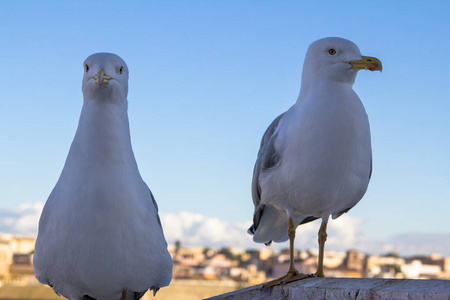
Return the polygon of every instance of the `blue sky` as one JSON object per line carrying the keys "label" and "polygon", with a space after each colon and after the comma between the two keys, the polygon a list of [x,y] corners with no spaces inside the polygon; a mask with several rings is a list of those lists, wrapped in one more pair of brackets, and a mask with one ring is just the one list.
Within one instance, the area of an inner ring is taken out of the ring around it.
{"label": "blue sky", "polygon": [[348,214],[362,219],[361,230],[368,236],[383,240],[393,235],[415,233],[450,234],[448,213],[450,209],[450,87],[447,68],[450,46],[450,2],[446,1],[363,1],[323,1],[311,3],[299,1],[150,1],[146,2],[90,1],[42,1],[36,2],[2,1],[0,12],[1,63],[0,82],[0,210],[8,210],[25,203],[45,202],[59,175],[76,129],[82,103],[81,84],[84,58],[95,52],[113,52],[122,57],[130,68],[129,113],[133,148],[143,177],[153,191],[162,213],[189,212],[233,222],[251,222],[253,211],[250,189],[253,167],[262,134],[271,121],[295,102],[299,91],[303,60],[308,45],[319,38],[337,36],[352,40],[360,47],[362,54],[377,57],[383,62],[384,72],[359,72],[354,88],[364,103],[371,122],[374,163],[373,175],[366,197]]}

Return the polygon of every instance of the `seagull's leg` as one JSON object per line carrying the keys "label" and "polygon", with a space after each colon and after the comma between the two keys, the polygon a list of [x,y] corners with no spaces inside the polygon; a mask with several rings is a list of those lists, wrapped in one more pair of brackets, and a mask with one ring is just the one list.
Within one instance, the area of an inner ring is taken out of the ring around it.
{"label": "seagull's leg", "polygon": [[127,291],[126,288],[123,292],[122,290],[122,295],[120,299],[121,300],[127,300],[127,294],[126,296],[127,292]]}
{"label": "seagull's leg", "polygon": [[327,239],[327,235],[326,231],[328,219],[328,217],[322,219],[322,223],[319,230],[318,235],[319,248],[318,267],[316,272],[314,275],[317,277],[324,277],[323,266],[324,250],[324,246]]}
{"label": "seagull's leg", "polygon": [[286,275],[282,277],[269,282],[264,285],[264,287],[271,287],[279,284],[283,284],[287,282],[290,282],[306,278],[311,277],[311,275],[305,274],[299,272],[295,269],[294,260],[294,247],[295,231],[296,229],[292,218],[289,217],[288,226],[288,233],[290,244],[290,264],[289,269]]}
{"label": "seagull's leg", "polygon": [[294,241],[295,237],[296,229],[293,222],[292,218],[289,218],[288,229],[288,233],[290,245],[290,263],[288,273],[297,273],[299,272],[295,269],[294,258]]}

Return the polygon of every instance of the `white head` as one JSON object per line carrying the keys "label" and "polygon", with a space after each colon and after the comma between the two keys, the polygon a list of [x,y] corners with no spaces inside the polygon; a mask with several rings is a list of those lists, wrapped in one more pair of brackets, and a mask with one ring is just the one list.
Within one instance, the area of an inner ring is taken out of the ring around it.
{"label": "white head", "polygon": [[115,102],[117,103],[126,102],[128,90],[128,83],[129,73],[128,68],[123,59],[116,55],[111,53],[97,53],[89,56],[84,62],[84,74],[82,84],[82,89],[84,100],[85,102],[90,100],[101,101]]}
{"label": "white head", "polygon": [[375,58],[362,56],[358,47],[352,42],[342,38],[331,37],[318,40],[312,43],[309,47],[304,62],[302,78],[302,86],[305,81],[315,80],[327,80],[353,84],[359,69],[368,69],[372,71],[378,70],[381,71],[382,67],[381,62]]}

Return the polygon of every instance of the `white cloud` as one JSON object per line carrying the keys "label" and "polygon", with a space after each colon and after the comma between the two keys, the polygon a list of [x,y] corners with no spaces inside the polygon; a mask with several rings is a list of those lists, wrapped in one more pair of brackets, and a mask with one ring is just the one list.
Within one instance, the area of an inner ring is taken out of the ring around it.
{"label": "white cloud", "polygon": [[[232,223],[216,218],[206,217],[202,215],[186,212],[169,214],[161,214],[161,217],[166,238],[169,243],[173,243],[177,240],[186,245],[202,245],[212,247],[218,247],[229,246],[241,248],[257,248],[266,247],[262,244],[253,243],[252,236],[246,233],[251,224],[251,221],[240,223]],[[361,219],[345,215],[336,220],[329,221],[328,232],[327,249],[340,250],[345,250],[349,248],[355,248],[360,238],[359,228],[362,223]],[[317,236],[320,225],[320,220],[313,222],[298,227],[295,241],[295,245],[297,249],[318,248]],[[272,246],[278,249],[288,247],[288,242],[284,243],[273,243]]]}
{"label": "white cloud", "polygon": [[[450,233],[431,234],[423,233],[415,233],[395,235],[390,237],[384,241],[378,241],[362,234],[360,230],[363,225],[363,219],[348,215],[344,215],[335,220],[330,220],[328,224],[326,250],[332,250],[343,251],[351,248],[373,254],[396,251],[403,255],[440,253],[446,255],[450,255]],[[263,244],[254,243],[251,236],[247,234],[247,229],[251,224],[251,220],[239,223],[233,223],[223,220],[189,212],[180,212],[176,213],[160,213],[166,239],[170,244],[178,240],[184,245],[197,246],[220,247],[253,248],[265,248]],[[32,236],[37,236],[38,222],[44,203],[39,202],[22,204],[14,208],[0,210],[0,232]],[[317,235],[321,220],[318,220],[298,227],[296,233],[295,248],[300,249],[318,248]],[[288,242],[271,244],[275,249],[288,248]]]}
{"label": "white cloud", "polygon": [[44,203],[40,202],[35,203],[28,203],[22,204],[17,207],[13,208],[0,210],[0,232],[16,234],[30,236],[37,236],[37,231],[39,219],[41,213],[44,205]]}
{"label": "white cloud", "polygon": [[200,214],[196,214],[187,212],[181,212],[174,214],[161,214],[161,218],[166,238],[169,243],[173,243],[178,240],[184,245],[200,245],[212,247],[232,246],[242,248],[248,248],[253,246],[251,238],[246,231],[250,224],[232,223],[216,218],[206,217]]}
{"label": "white cloud", "polygon": [[[362,237],[359,229],[362,223],[362,219],[346,215],[344,215],[335,220],[330,219],[327,228],[327,236],[326,249],[333,250],[345,250],[351,248],[356,248]],[[300,249],[313,248],[318,248],[318,231],[320,227],[321,221],[319,218],[318,220],[302,225],[297,228],[296,234],[295,247]]]}

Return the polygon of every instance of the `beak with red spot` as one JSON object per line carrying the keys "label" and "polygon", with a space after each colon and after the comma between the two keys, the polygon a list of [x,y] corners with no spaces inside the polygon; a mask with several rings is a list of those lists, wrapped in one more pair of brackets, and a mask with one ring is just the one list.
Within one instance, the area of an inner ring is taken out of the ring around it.
{"label": "beak with red spot", "polygon": [[103,67],[96,75],[92,77],[95,81],[95,83],[99,85],[100,87],[103,83],[104,84],[108,85],[109,81],[113,79],[113,78],[108,75],[104,70]]}
{"label": "beak with red spot", "polygon": [[362,56],[362,59],[360,60],[348,61],[351,65],[351,69],[364,69],[372,71],[382,71],[382,64],[380,60],[374,57]]}

